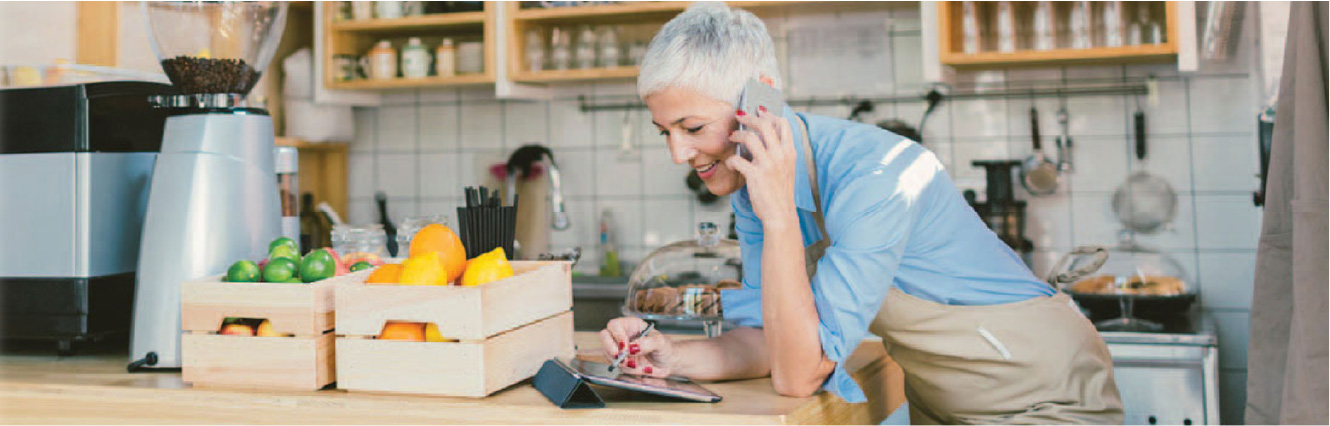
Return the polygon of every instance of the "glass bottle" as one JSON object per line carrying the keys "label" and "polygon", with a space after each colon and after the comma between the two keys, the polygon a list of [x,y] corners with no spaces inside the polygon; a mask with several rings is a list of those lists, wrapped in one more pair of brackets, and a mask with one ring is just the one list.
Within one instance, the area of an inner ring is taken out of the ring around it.
{"label": "glass bottle", "polygon": [[1054,12],[1052,1],[1038,1],[1035,7],[1032,21],[1033,25],[1032,31],[1033,35],[1032,45],[1035,50],[1050,50],[1055,48]]}
{"label": "glass bottle", "polygon": [[1016,51],[1015,16],[1013,9],[1013,4],[1009,1],[999,1],[997,4],[997,51],[1005,53],[1010,53]]}
{"label": "glass bottle", "polygon": [[1069,28],[1071,43],[1071,48],[1078,49],[1086,49],[1092,47],[1091,39],[1090,16],[1090,2],[1086,1],[1076,1],[1072,3],[1069,18]]}
{"label": "glass bottle", "polygon": [[527,68],[529,72],[538,72],[542,70],[545,62],[545,51],[544,44],[539,31],[533,29],[526,32],[526,44],[525,51],[527,63]]}
{"label": "glass bottle", "polygon": [[618,28],[611,26],[604,26],[600,28],[597,40],[598,42],[598,66],[604,68],[611,68],[620,66],[620,48],[618,42]]}
{"label": "glass bottle", "polygon": [[329,231],[322,217],[314,211],[313,195],[310,193],[303,193],[302,197],[299,216],[301,227],[300,244],[304,253],[310,252],[309,251],[328,246]]}
{"label": "glass bottle", "polygon": [[596,64],[596,34],[589,25],[585,25],[580,28],[575,54],[577,68],[584,69],[594,68]]}
{"label": "glass bottle", "polygon": [[978,5],[973,1],[963,1],[962,6],[963,14],[962,19],[963,41],[963,52],[966,54],[975,54],[979,52],[980,48],[980,34],[978,10]]}
{"label": "glass bottle", "polygon": [[1123,2],[1119,1],[1106,1],[1102,3],[1101,11],[1103,42],[1103,46],[1108,47],[1118,47],[1123,45],[1123,27],[1122,12]]}
{"label": "glass bottle", "polygon": [[553,28],[551,38],[551,47],[550,68],[557,70],[565,70],[570,68],[571,62],[571,33],[565,28]]}

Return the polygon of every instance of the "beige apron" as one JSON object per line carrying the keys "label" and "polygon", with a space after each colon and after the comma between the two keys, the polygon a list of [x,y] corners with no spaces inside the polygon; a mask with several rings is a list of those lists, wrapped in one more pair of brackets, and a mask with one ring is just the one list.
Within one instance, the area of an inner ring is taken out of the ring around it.
{"label": "beige apron", "polygon": [[[1105,343],[1091,324],[1063,293],[1009,304],[981,306],[949,306],[914,297],[892,287],[868,331],[881,337],[890,356],[903,368],[912,424],[1074,423],[1119,424],[1123,421],[1122,405],[1112,373],[1112,361]],[[816,208],[813,217],[823,238],[805,249],[810,282],[818,262],[831,242],[822,213],[816,169],[807,124],[800,119],[805,163]]]}

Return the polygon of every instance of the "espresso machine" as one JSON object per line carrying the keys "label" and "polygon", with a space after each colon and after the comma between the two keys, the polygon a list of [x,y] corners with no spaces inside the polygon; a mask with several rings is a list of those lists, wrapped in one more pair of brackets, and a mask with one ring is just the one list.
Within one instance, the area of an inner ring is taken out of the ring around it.
{"label": "espresso machine", "polygon": [[282,235],[281,212],[274,162],[274,126],[266,110],[249,106],[245,99],[274,55],[285,26],[287,2],[184,2],[144,2],[142,6],[154,52],[179,95],[151,97],[152,102],[167,113],[160,151],[154,167],[139,252],[129,369],[180,367],[180,288],[183,281],[224,273],[230,263],[240,259],[258,259],[264,256],[269,242]]}
{"label": "espresso machine", "polygon": [[0,237],[0,339],[45,340],[57,342],[60,355],[72,354],[75,343],[122,336],[130,330],[140,235],[154,161],[160,148],[166,113],[151,107],[148,97],[173,93],[169,85],[144,82],[120,81],[0,90]]}

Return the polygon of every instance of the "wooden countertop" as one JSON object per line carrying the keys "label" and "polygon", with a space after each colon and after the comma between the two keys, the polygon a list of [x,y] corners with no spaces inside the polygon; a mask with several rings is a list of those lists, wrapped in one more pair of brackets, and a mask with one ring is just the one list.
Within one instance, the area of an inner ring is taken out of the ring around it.
{"label": "wooden countertop", "polygon": [[[195,389],[182,382],[179,373],[125,373],[127,357],[122,350],[104,350],[60,359],[50,346],[10,346],[0,350],[0,422],[48,424],[205,424],[228,423],[257,424],[397,424],[484,423],[635,424],[671,423],[726,424],[877,424],[904,401],[902,370],[887,357],[880,341],[866,340],[845,364],[864,389],[870,403],[853,405],[825,392],[806,398],[788,398],[775,394],[769,378],[704,384],[725,398],[720,404],[705,404],[646,398],[609,388],[596,387],[608,405],[602,409],[561,410],[550,403],[526,381],[483,399],[452,398],[356,393],[334,390],[312,392],[217,389]],[[579,356],[598,356],[598,339],[594,333],[578,332]]]}

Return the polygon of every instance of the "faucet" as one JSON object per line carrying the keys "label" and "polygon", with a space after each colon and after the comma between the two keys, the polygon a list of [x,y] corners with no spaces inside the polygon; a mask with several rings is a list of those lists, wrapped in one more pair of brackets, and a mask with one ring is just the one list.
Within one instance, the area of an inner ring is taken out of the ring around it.
{"label": "faucet", "polygon": [[505,184],[511,203],[516,197],[516,184],[519,171],[522,177],[531,176],[534,164],[542,159],[547,160],[550,179],[550,196],[552,211],[551,227],[556,230],[566,230],[570,225],[564,204],[564,198],[562,194],[561,176],[551,150],[544,146],[530,143],[519,148],[510,156],[506,166]]}

